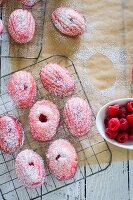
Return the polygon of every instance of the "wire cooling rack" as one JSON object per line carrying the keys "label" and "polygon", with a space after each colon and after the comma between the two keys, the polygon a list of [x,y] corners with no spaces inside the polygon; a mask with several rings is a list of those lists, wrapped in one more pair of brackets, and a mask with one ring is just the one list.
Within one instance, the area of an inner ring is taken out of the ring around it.
{"label": "wire cooling rack", "polygon": [[[10,155],[0,152],[0,189],[3,199],[10,200],[14,200],[16,199],[21,200],[25,199],[26,200],[37,199],[39,196],[41,200],[43,196],[51,192],[86,178],[107,169],[111,162],[111,153],[109,148],[107,144],[96,130],[95,121],[95,116],[92,109],[92,126],[90,132],[85,136],[77,138],[71,135],[65,126],[62,119],[62,110],[66,101],[72,96],[78,96],[82,98],[87,100],[91,107],[89,100],[87,97],[80,80],[75,67],[72,61],[66,57],[59,55],[55,55],[37,62],[37,63],[29,66],[23,69],[32,73],[36,81],[37,87],[37,92],[36,101],[43,98],[51,100],[55,103],[60,111],[61,116],[61,120],[59,128],[57,134],[53,140],[60,138],[64,138],[70,141],[74,146],[77,152],[78,156],[78,168],[76,173],[73,179],[66,181],[59,181],[51,174],[47,168],[45,154],[49,145],[52,142],[40,142],[33,140],[32,136],[29,130],[28,119],[29,109],[17,109],[7,93],[7,83],[9,78],[11,74],[1,77],[1,84],[2,92],[0,98],[0,115],[8,114],[16,116],[20,120],[23,125],[25,133],[25,141],[23,146],[21,150],[28,148],[33,149],[43,157],[46,171],[46,179],[44,184],[42,187],[34,189],[28,189],[22,186],[22,185],[18,180],[16,176],[14,166],[15,158],[18,152]],[[57,63],[66,67],[71,73],[74,77],[76,81],[76,88],[73,94],[68,97],[63,98],[52,95],[45,90],[40,80],[39,76],[39,72],[42,66],[51,62]]]}
{"label": "wire cooling rack", "polygon": [[[4,29],[0,37],[1,42],[2,44],[2,48],[1,57],[18,58],[34,59],[39,57],[40,54],[42,49],[43,36],[45,17],[45,11],[47,0],[42,0],[37,2],[34,6],[30,8],[25,6],[21,4],[21,1],[15,0],[5,0],[1,6],[0,4],[0,8],[1,18],[2,20],[4,25]],[[20,9],[18,8],[28,9],[32,14],[35,20],[36,24],[36,29],[35,34],[33,38],[29,43],[25,44],[19,44],[14,41],[9,35],[7,29],[8,20],[10,15],[15,9]]]}

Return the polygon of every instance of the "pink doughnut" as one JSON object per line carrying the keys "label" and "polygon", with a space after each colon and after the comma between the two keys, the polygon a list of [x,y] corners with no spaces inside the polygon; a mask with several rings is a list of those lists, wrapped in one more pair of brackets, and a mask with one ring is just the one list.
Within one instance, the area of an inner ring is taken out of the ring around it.
{"label": "pink doughnut", "polygon": [[83,16],[77,11],[69,7],[58,7],[52,14],[52,20],[55,27],[62,33],[69,36],[77,36],[82,34],[85,30],[85,21]]}
{"label": "pink doughnut", "polygon": [[12,153],[19,149],[23,144],[24,138],[24,132],[21,124],[15,117],[11,116],[10,116],[4,115],[6,116],[0,116],[0,148],[3,152],[8,153]]}
{"label": "pink doughnut", "polygon": [[34,19],[32,15],[29,11],[20,9],[16,9],[18,10],[13,11],[10,16],[9,18],[8,25],[8,30],[11,36],[16,42],[21,43],[26,43],[30,41],[33,38],[35,30],[35,23]]}
{"label": "pink doughnut", "polygon": [[2,4],[3,0],[0,0],[0,4]]}
{"label": "pink doughnut", "polygon": [[77,168],[78,160],[76,152],[74,148],[71,143],[70,144],[67,140],[61,139],[59,139],[55,141],[50,145],[46,156],[48,161],[48,165],[51,172],[57,179],[61,180],[65,180],[73,178],[75,174]]}
{"label": "pink doughnut", "polygon": [[88,103],[84,100],[78,97],[74,97],[70,99],[66,102],[64,109],[64,120],[66,125],[71,133],[76,136],[80,136],[84,135],[88,133],[90,129],[92,121],[91,120],[91,110]]}
{"label": "pink doughnut", "polygon": [[37,2],[40,0],[20,0],[22,4],[26,6],[31,7]]}
{"label": "pink doughnut", "polygon": [[2,33],[3,29],[3,23],[1,19],[0,20],[0,35]]}
{"label": "pink doughnut", "polygon": [[48,100],[42,100],[37,102],[36,102],[32,108],[31,108],[29,116],[30,129],[33,137],[34,137],[34,139],[42,141],[46,141],[51,140],[54,135],[56,134],[60,119],[60,115],[58,110],[55,104]]}
{"label": "pink doughnut", "polygon": [[35,188],[42,185],[44,182],[45,177],[45,173],[44,164],[42,159],[41,156],[32,150],[29,150],[27,149],[19,153],[16,159],[15,167],[16,171],[16,174],[18,178],[22,183],[25,187],[31,188]]}
{"label": "pink doughnut", "polygon": [[36,85],[33,77],[29,72],[23,71],[19,71],[11,75],[11,76],[8,82],[7,89],[8,87],[8,93],[16,104],[18,106],[16,107],[22,108],[31,106],[34,100],[36,93]]}
{"label": "pink doughnut", "polygon": [[62,96],[66,96],[72,93],[75,88],[75,85],[73,77],[71,76],[69,72],[66,68],[62,67],[59,65],[54,63],[50,63],[43,67],[40,72],[40,77],[43,84],[46,89],[50,92],[55,94],[56,95]]}

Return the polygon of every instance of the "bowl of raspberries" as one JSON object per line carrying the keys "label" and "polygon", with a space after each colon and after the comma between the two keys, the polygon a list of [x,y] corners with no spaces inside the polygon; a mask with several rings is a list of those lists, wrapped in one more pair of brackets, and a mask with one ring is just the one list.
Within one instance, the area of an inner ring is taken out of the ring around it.
{"label": "bowl of raspberries", "polygon": [[133,98],[124,98],[122,99],[118,99],[110,102],[103,106],[99,111],[96,118],[96,125],[99,132],[104,139],[113,144],[120,147],[133,150]]}

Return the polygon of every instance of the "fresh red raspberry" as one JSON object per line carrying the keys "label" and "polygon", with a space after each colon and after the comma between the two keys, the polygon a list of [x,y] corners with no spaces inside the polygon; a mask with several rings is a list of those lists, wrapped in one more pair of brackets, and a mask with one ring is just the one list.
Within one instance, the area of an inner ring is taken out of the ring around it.
{"label": "fresh red raspberry", "polygon": [[129,128],[128,131],[129,134],[133,134],[133,128]]}
{"label": "fresh red raspberry", "polygon": [[118,121],[120,121],[120,128],[121,130],[125,130],[128,129],[128,125],[129,127],[127,120],[124,118],[122,118]]}
{"label": "fresh red raspberry", "polygon": [[131,141],[133,141],[133,128],[130,128],[128,131],[128,139]]}
{"label": "fresh red raspberry", "polygon": [[121,132],[117,135],[116,140],[118,143],[125,143],[128,139],[128,133],[126,132]]}
{"label": "fresh red raspberry", "polygon": [[110,116],[107,116],[104,121],[105,128],[106,127],[108,127],[108,123],[111,118]]}
{"label": "fresh red raspberry", "polygon": [[111,131],[108,127],[107,129],[106,127],[105,132],[108,136],[111,140],[112,139],[116,138],[116,137],[118,133],[117,131]]}
{"label": "fresh red raspberry", "polygon": [[123,106],[124,107],[120,107],[118,113],[118,118],[125,118],[127,114],[127,111],[125,107]]}
{"label": "fresh red raspberry", "polygon": [[117,131],[118,130],[120,126],[120,122],[119,122],[118,118],[113,118],[109,120],[108,124],[108,128],[112,131]]}
{"label": "fresh red raspberry", "polygon": [[129,125],[133,126],[133,114],[131,114],[126,117],[126,118],[129,124]]}
{"label": "fresh red raspberry", "polygon": [[133,101],[129,102],[128,102],[126,106],[128,111],[132,113],[133,113]]}
{"label": "fresh red raspberry", "polygon": [[110,105],[112,106],[108,106],[107,111],[110,116],[114,117],[118,115],[119,107],[119,105]]}

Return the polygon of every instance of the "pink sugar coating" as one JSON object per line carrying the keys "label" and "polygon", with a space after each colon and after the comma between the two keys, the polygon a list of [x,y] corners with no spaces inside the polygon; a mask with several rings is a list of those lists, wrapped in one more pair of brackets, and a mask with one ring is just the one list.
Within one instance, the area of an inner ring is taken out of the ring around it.
{"label": "pink sugar coating", "polygon": [[[29,118],[30,128],[32,135],[36,140],[45,141],[51,140],[55,134],[56,134],[60,119],[60,115],[58,110],[55,104],[52,102],[48,100],[40,100],[42,101],[37,101],[31,109],[30,111]],[[39,118],[40,118],[40,115],[43,115],[46,120],[45,122],[41,122]]]}
{"label": "pink sugar coating", "polygon": [[73,178],[76,172],[78,161],[77,155],[75,150],[72,144],[66,140],[62,139],[57,139],[59,140],[54,141],[49,147],[48,151],[46,155],[48,161],[48,165],[51,172],[57,179],[62,180],[67,180]]}
{"label": "pink sugar coating", "polygon": [[28,43],[33,38],[35,30],[35,21],[32,15],[29,11],[20,9],[16,9],[18,10],[13,11],[10,16],[9,18],[8,25],[8,30],[11,36],[16,42],[21,43]]}
{"label": "pink sugar coating", "polygon": [[15,117],[11,116],[10,116],[4,115],[6,116],[0,116],[0,148],[3,152],[8,153],[12,153],[16,151],[23,145],[24,137],[24,132],[21,124]]}
{"label": "pink sugar coating", "polygon": [[16,174],[18,178],[22,183],[25,187],[31,188],[35,188],[42,185],[44,183],[45,177],[45,173],[44,164],[42,159],[41,156],[32,150],[29,150],[27,149],[19,153],[16,159],[15,167],[16,171]]}
{"label": "pink sugar coating", "polygon": [[36,84],[32,75],[31,74],[31,73],[24,71],[19,71],[11,75],[11,76],[8,82],[7,89],[8,87],[8,93],[16,104],[18,106],[16,107],[22,108],[31,106],[35,98],[36,94]]}
{"label": "pink sugar coating", "polygon": [[41,69],[40,73],[40,77],[42,82],[44,86],[50,93],[54,93],[56,95],[63,96],[67,96],[73,92],[75,88],[75,82],[73,78],[70,74],[68,70],[65,68],[57,64],[53,63],[49,63]]}
{"label": "pink sugar coating", "polygon": [[77,36],[82,34],[85,30],[85,21],[83,16],[77,11],[69,7],[58,7],[52,14],[52,19],[53,23],[58,30],[62,33],[69,36]]}
{"label": "pink sugar coating", "polygon": [[66,125],[71,133],[76,136],[81,136],[87,134],[89,131],[92,123],[91,116],[91,110],[88,103],[84,100],[78,97],[73,97],[67,101],[64,108],[64,120]]}
{"label": "pink sugar coating", "polygon": [[40,0],[20,0],[22,4],[26,6],[31,7]]}
{"label": "pink sugar coating", "polygon": [[0,34],[2,33],[4,26],[3,28],[3,23],[1,19],[0,20]]}
{"label": "pink sugar coating", "polygon": [[2,4],[3,0],[0,0],[0,4]]}

